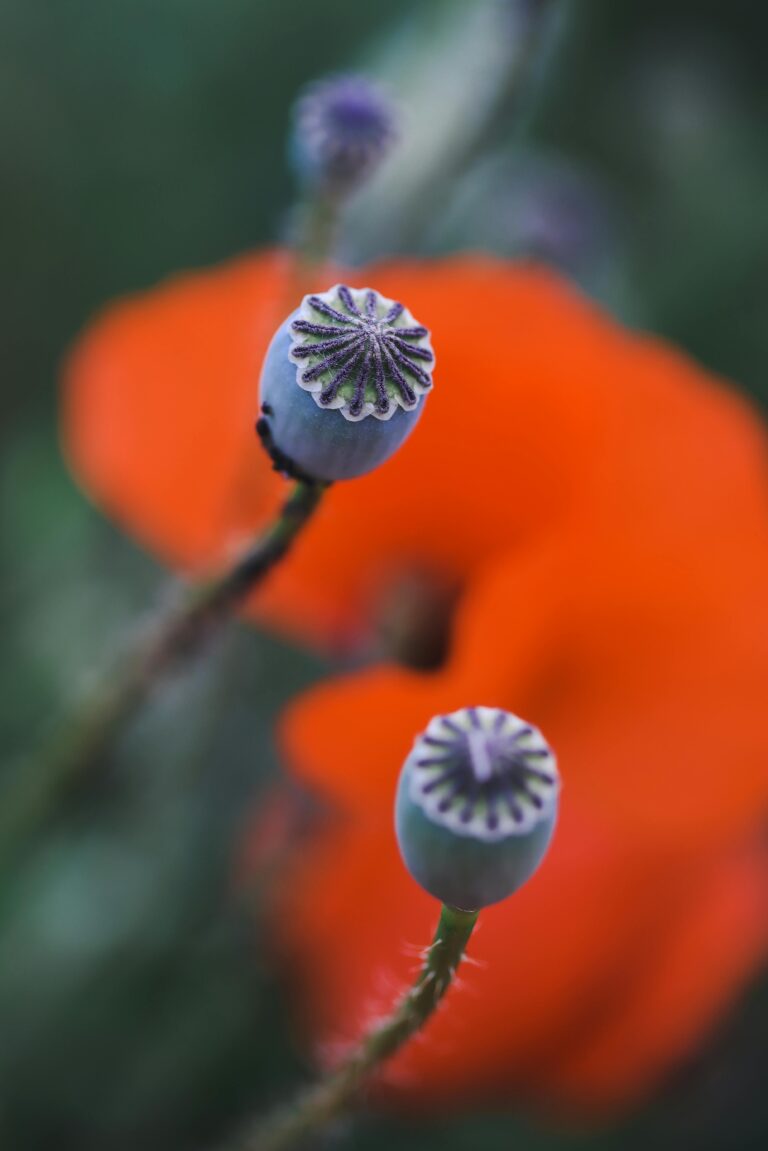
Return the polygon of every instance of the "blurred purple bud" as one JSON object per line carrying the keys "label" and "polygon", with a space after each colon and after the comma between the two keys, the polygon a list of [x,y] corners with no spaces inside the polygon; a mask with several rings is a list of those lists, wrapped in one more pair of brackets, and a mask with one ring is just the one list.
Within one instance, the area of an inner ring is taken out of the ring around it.
{"label": "blurred purple bud", "polygon": [[291,157],[300,178],[310,184],[341,195],[349,193],[372,174],[388,152],[396,136],[396,112],[392,101],[376,84],[361,75],[340,75],[311,83],[296,101],[290,147]]}

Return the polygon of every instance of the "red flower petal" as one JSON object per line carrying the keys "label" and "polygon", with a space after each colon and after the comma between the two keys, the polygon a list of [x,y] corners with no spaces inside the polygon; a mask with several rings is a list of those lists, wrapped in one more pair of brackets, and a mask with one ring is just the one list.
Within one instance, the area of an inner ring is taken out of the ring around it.
{"label": "red flower petal", "polygon": [[580,1108],[620,1106],[648,1091],[664,1072],[679,1063],[713,1028],[731,1004],[742,984],[752,977],[768,951],[768,860],[763,846],[746,848],[702,875],[697,891],[680,917],[663,930],[648,937],[635,962],[629,964],[617,990],[619,1000],[603,1020],[593,1019],[589,1034],[570,1056],[560,1051],[557,1065],[546,1074],[552,1091]]}
{"label": "red flower petal", "polygon": [[264,518],[281,486],[257,445],[254,433],[258,376],[265,349],[280,316],[280,292],[286,281],[283,257],[268,255],[235,261],[216,270],[175,278],[153,291],[110,307],[82,337],[66,365],[62,431],[66,456],[85,487],[109,514],[164,558],[189,570],[219,562],[234,543],[232,521],[238,516],[242,490],[246,486],[254,524]]}

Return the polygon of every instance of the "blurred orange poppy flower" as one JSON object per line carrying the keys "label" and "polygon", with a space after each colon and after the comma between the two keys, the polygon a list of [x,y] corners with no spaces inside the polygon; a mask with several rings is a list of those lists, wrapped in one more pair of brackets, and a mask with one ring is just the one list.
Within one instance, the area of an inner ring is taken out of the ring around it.
{"label": "blurred orange poppy flower", "polygon": [[[549,271],[469,256],[439,263],[391,262],[350,276],[404,302],[431,329],[437,355],[436,386],[418,430],[378,472],[334,488],[293,554],[248,607],[264,620],[316,644],[359,648],[409,586],[454,612],[446,658],[428,675],[387,665],[320,687],[289,709],[282,726],[286,759],[296,776],[324,796],[338,816],[306,844],[276,891],[276,933],[297,974],[308,1034],[318,1042],[352,1039],[409,974],[401,942],[423,943],[433,924],[435,905],[409,880],[397,856],[390,816],[395,778],[414,735],[434,713],[478,702],[512,709],[540,725],[558,753],[566,786],[560,831],[543,869],[514,900],[486,912],[471,953],[484,962],[417,1043],[398,1059],[388,1080],[402,1095],[421,1101],[504,1096],[522,1086],[586,1104],[617,1104],[648,1088],[705,1033],[763,959],[768,945],[768,863],[760,839],[768,804],[768,725],[763,697],[768,671],[768,477],[765,435],[748,405],[684,357],[655,340],[627,333]],[[252,438],[259,364],[272,331],[287,310],[288,269],[280,254],[266,254],[186,277],[111,308],[82,338],[67,365],[62,435],[71,465],[95,500],[145,543],[188,572],[220,562],[269,515],[282,489]]]}

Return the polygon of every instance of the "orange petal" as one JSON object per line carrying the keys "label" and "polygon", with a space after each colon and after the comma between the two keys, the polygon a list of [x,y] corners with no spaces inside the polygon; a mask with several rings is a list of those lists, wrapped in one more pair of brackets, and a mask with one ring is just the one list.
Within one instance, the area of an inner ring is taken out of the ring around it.
{"label": "orange petal", "polygon": [[550,1090],[580,1108],[621,1107],[645,1093],[701,1043],[735,1000],[747,980],[754,977],[768,955],[768,859],[763,845],[740,851],[703,874],[697,890],[683,916],[647,938],[635,962],[630,964],[618,989],[617,1001],[601,1022],[596,1017],[591,1032],[573,1052],[559,1052],[548,1076]]}
{"label": "orange petal", "polygon": [[760,590],[768,580],[767,541],[754,537],[748,561],[714,541],[697,555],[684,544],[661,564],[635,544],[563,531],[547,544],[508,557],[469,595],[456,627],[454,670],[465,686],[465,702],[485,702],[510,708],[539,724],[559,756],[564,781],[590,808],[646,836],[680,843],[729,842],[764,819],[768,798],[768,734],[763,697],[768,675],[768,602]]}
{"label": "orange petal", "polygon": [[271,254],[241,259],[211,271],[175,278],[149,293],[137,295],[108,309],[83,336],[66,364],[62,432],[67,459],[84,486],[113,518],[168,561],[189,570],[220,562],[233,543],[232,520],[240,511],[232,505],[247,484],[252,525],[264,518],[280,486],[254,436],[258,375],[266,346],[279,319],[280,290],[285,280],[284,258]]}

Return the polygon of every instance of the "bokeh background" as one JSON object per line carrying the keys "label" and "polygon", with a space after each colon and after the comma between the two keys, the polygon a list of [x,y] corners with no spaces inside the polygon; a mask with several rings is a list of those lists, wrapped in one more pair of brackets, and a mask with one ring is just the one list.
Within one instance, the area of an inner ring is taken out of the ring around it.
{"label": "bokeh background", "polygon": [[[439,252],[468,247],[537,255],[559,265],[625,321],[666,335],[766,404],[768,352],[768,10],[754,0],[569,0],[552,8],[546,43],[520,85],[525,22],[544,6],[531,0],[399,0],[367,5],[335,0],[0,0],[0,307],[2,434],[0,717],[3,786],[151,605],[168,577],[92,509],[67,476],[57,442],[57,372],[62,353],[91,313],[109,298],[280,237],[290,228],[294,187],[284,153],[291,101],[306,81],[337,69],[365,69],[397,89],[405,118],[404,151],[352,207],[342,245],[350,260],[392,251]],[[280,704],[326,671],[319,660],[237,625],[199,667],[175,680],[128,730],[95,779],[69,799],[39,839],[0,873],[0,1144],[15,1151],[193,1147],[213,1144],[307,1073],[291,1043],[281,987],[262,957],[252,906],[233,892],[233,861],[250,812],[277,769],[271,726]],[[348,1146],[534,1151],[666,1147],[748,1149],[768,1146],[768,1099],[761,1084],[768,1059],[768,985],[749,989],[736,1015],[647,1110],[598,1131],[559,1128],[532,1116],[484,1115],[422,1125],[368,1117]]]}

